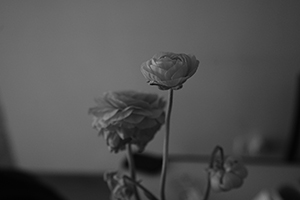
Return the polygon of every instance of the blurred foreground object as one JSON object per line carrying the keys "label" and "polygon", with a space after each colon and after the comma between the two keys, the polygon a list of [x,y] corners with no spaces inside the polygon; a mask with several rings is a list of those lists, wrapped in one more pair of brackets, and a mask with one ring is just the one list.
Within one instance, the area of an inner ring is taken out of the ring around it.
{"label": "blurred foreground object", "polygon": [[258,193],[253,200],[299,200],[300,198],[300,186],[294,186],[290,184],[288,186],[287,184],[279,187],[277,190],[273,189],[268,189],[270,190],[265,189]]}
{"label": "blurred foreground object", "polygon": [[275,190],[263,190],[257,194],[253,200],[283,200]]}
{"label": "blurred foreground object", "polygon": [[40,181],[38,177],[30,173],[23,171],[19,170],[7,169],[0,169],[0,199],[3,200],[25,199],[36,200],[65,200],[57,191]]}

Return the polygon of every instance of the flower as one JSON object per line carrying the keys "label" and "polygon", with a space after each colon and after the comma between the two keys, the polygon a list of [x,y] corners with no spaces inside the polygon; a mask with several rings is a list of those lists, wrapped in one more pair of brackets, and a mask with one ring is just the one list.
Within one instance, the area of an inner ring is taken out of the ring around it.
{"label": "flower", "polygon": [[161,127],[165,120],[165,114],[164,109],[166,102],[156,94],[150,94],[132,91],[120,91],[118,92],[108,92],[104,93],[103,97],[96,99],[97,106],[93,108],[90,108],[89,113],[93,115],[94,119],[93,123],[93,127],[98,130],[100,135],[103,135],[111,152],[117,152],[125,149],[127,143],[135,144],[140,152],[143,151],[148,142],[152,140],[155,134]]}
{"label": "flower", "polygon": [[[123,150],[127,147],[128,165],[130,176],[113,172],[105,173],[104,178],[111,192],[111,200],[129,200],[133,198],[140,199],[139,193],[138,189],[143,191],[146,198],[150,200],[159,200],[154,194],[141,184],[141,181],[137,181],[136,175],[135,160],[131,146],[135,145],[140,153],[143,152],[146,146],[154,137],[157,132],[166,121],[166,131],[164,135],[163,152],[160,180],[160,200],[166,200],[165,192],[167,176],[167,164],[169,160],[169,150],[170,120],[173,98],[173,90],[177,90],[182,88],[184,83],[196,72],[200,63],[194,55],[179,53],[163,52],[153,56],[152,58],[141,65],[141,71],[149,84],[158,86],[160,90],[169,90],[168,106],[166,115],[164,110],[166,103],[159,95],[132,91],[105,92],[103,96],[96,99],[96,106],[89,109],[89,114],[93,115],[93,121],[92,126],[103,136],[110,151],[116,153]],[[189,200],[208,199],[211,190],[218,191],[228,191],[232,189],[241,187],[248,174],[247,170],[240,160],[232,156],[227,157],[224,162],[224,153],[222,147],[216,146],[212,153],[210,160],[207,179],[208,183],[204,193],[197,189],[199,185],[192,182],[181,186],[184,188],[180,194],[184,199]]]}
{"label": "flower", "polygon": [[180,54],[173,53],[169,52],[163,52],[153,56],[153,58],[141,64],[141,71],[144,76],[148,81],[149,85],[156,85],[162,90],[174,89],[175,90],[182,88],[184,82],[192,76],[196,71],[198,67],[199,62],[194,55]]}
{"label": "flower", "polygon": [[116,172],[108,172],[104,174],[104,180],[107,182],[108,186],[108,187],[111,191],[111,199],[114,200],[130,200],[130,199],[134,193],[134,184],[129,181],[127,181],[124,177],[120,175]]}
{"label": "flower", "polygon": [[224,165],[220,167],[219,163],[213,167],[210,172],[210,176],[211,186],[214,191],[228,191],[232,189],[241,187],[243,183],[243,180],[247,177],[248,173],[247,169],[246,168],[242,162],[238,159],[232,156],[229,156],[225,161]]}

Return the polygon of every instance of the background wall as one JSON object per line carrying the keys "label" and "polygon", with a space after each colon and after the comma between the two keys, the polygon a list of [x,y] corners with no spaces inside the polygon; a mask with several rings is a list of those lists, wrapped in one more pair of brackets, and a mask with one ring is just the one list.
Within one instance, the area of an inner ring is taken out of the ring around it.
{"label": "background wall", "polygon": [[[94,106],[93,98],[108,90],[132,89],[158,93],[167,97],[166,92],[161,92],[155,87],[148,86],[140,71],[140,64],[159,51],[181,52],[194,54],[202,62],[195,75],[185,84],[183,89],[175,92],[171,129],[172,133],[170,151],[186,153],[209,153],[216,144],[222,145],[228,153],[232,150],[233,137],[257,130],[267,134],[271,134],[285,141],[291,127],[295,95],[296,75],[299,71],[300,54],[300,1],[156,1],[48,1],[30,0],[26,1],[8,0],[0,0],[0,91],[5,113],[7,117],[10,136],[17,165],[30,170],[59,171],[76,171],[97,172],[117,166],[124,154],[113,155],[109,153],[103,139],[98,137],[96,131],[91,128],[92,119],[87,113],[88,108]],[[146,150],[161,153],[163,129]]]}

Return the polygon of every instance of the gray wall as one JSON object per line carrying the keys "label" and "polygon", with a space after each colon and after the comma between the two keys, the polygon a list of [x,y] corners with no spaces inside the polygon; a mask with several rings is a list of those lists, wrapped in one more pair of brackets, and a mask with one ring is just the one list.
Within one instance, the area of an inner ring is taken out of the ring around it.
{"label": "gray wall", "polygon": [[[148,85],[140,72],[140,64],[159,51],[169,51],[195,54],[201,62],[199,70],[185,85],[183,89],[175,92],[171,129],[171,152],[194,153],[209,153],[216,144],[222,145],[228,153],[232,150],[233,137],[257,130],[265,134],[271,134],[285,140],[290,130],[295,93],[296,75],[299,71],[300,35],[300,5],[299,1],[145,1],[49,1],[30,0],[26,1],[2,0],[0,4],[0,91],[7,117],[13,147],[18,167],[34,170],[59,171],[83,171],[94,172],[116,167],[124,154],[110,155],[104,142],[91,127],[91,117],[87,115],[88,108],[94,105],[93,98],[108,90],[132,89],[158,93],[164,96],[168,94]],[[161,152],[163,129],[147,149],[153,152]]]}

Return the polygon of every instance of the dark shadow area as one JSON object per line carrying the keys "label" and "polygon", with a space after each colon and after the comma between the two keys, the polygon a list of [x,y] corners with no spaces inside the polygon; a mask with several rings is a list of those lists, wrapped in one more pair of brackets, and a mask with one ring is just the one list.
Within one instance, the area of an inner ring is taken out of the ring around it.
{"label": "dark shadow area", "polygon": [[40,174],[32,173],[20,170],[3,168],[4,169],[0,169],[0,199],[3,200],[28,199],[35,200],[83,200],[88,199],[90,200],[109,199],[109,191],[101,175],[70,174],[38,173]]}

